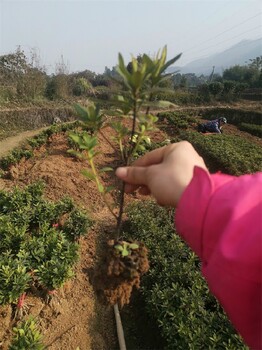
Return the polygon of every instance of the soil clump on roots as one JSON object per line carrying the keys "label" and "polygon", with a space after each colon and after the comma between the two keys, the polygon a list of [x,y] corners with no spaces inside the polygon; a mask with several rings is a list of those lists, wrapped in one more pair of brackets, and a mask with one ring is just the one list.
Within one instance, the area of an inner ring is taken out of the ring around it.
{"label": "soil clump on roots", "polygon": [[109,240],[103,245],[100,259],[94,268],[94,272],[91,280],[94,289],[100,302],[111,305],[118,303],[120,308],[129,303],[132,291],[134,287],[139,288],[141,276],[147,272],[149,268],[149,264],[147,256],[147,249],[142,242],[137,242],[138,249],[130,249],[128,256],[123,256],[120,251],[115,248],[121,246],[125,243],[132,244],[132,242]]}

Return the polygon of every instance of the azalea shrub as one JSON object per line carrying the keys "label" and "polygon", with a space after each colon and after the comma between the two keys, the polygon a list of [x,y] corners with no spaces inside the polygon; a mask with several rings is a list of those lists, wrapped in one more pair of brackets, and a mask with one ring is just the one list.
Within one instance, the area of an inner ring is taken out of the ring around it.
{"label": "azalea shrub", "polygon": [[36,321],[31,317],[28,318],[28,319],[21,322],[15,327],[13,329],[13,337],[10,345],[9,350],[18,350],[27,349],[42,350],[46,349],[46,347],[43,342],[42,340],[42,336],[38,329],[38,325]]}
{"label": "azalea shrub", "polygon": [[239,130],[247,132],[253,135],[261,138],[262,136],[262,127],[261,123],[260,125],[245,123],[241,123],[239,126]]}
{"label": "azalea shrub", "polygon": [[52,202],[43,198],[44,184],[39,182],[22,189],[16,187],[10,192],[0,190],[0,304],[15,303],[21,295],[29,289],[32,285],[47,292],[61,287],[73,274],[74,266],[78,259],[78,245],[77,241],[81,235],[86,234],[92,223],[87,214],[76,207],[72,200],[66,197],[56,202]]}

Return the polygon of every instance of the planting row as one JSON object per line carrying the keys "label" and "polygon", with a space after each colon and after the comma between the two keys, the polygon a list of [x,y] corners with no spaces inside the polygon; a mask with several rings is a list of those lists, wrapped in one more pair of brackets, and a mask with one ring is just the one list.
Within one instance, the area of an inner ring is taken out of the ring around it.
{"label": "planting row", "polygon": [[262,113],[258,111],[254,111],[242,110],[231,108],[217,108],[213,109],[209,109],[204,111],[202,115],[202,118],[208,119],[210,120],[215,119],[221,117],[226,117],[229,123],[233,124],[234,125],[238,125],[242,123],[247,123],[252,124],[261,125],[262,115]]}
{"label": "planting row", "polygon": [[74,129],[81,125],[83,129],[84,127],[81,122],[77,121],[71,123],[66,123],[58,125],[54,125],[47,129],[43,131],[36,136],[27,140],[27,145],[24,147],[15,149],[6,156],[0,159],[0,167],[3,171],[7,171],[11,166],[19,162],[23,158],[29,159],[34,156],[34,149],[38,148],[43,145],[47,143],[49,139],[53,134],[66,132],[66,131]]}
{"label": "planting row", "polygon": [[127,229],[130,236],[145,243],[149,250],[150,270],[142,279],[142,293],[145,301],[148,314],[158,325],[164,342],[164,349],[219,349],[247,349],[238,335],[234,331],[222,309],[209,291],[206,283],[200,273],[200,263],[197,257],[186,245],[174,231],[173,211],[161,208],[153,202],[148,201],[132,204],[128,209],[128,222]]}
{"label": "planting row", "polygon": [[242,137],[235,135],[218,134],[204,135],[192,130],[191,126],[196,124],[193,118],[170,113],[160,113],[158,116],[162,121],[164,117],[172,128],[166,128],[166,132],[172,132],[171,136],[174,136],[174,130],[175,132],[175,136],[171,141],[176,142],[182,140],[187,140],[192,143],[198,152],[202,155],[211,171],[221,171],[233,175],[239,175],[247,173],[253,173],[261,170],[262,159],[261,152],[261,147],[256,144],[249,141]]}
{"label": "planting row", "polygon": [[262,127],[261,123],[260,125],[246,123],[242,123],[239,125],[239,129],[243,131],[245,131],[255,136],[262,138]]}
{"label": "planting row", "polygon": [[[71,199],[65,198],[55,203],[43,199],[43,183],[35,183],[22,190],[17,188],[10,192],[0,191],[0,305],[15,303],[29,290],[33,291],[37,290],[42,292],[46,295],[51,294],[53,290],[60,288],[73,274],[73,268],[78,258],[78,248],[77,239],[86,232],[91,223],[90,219],[74,205]],[[19,301],[17,306],[22,307]]]}

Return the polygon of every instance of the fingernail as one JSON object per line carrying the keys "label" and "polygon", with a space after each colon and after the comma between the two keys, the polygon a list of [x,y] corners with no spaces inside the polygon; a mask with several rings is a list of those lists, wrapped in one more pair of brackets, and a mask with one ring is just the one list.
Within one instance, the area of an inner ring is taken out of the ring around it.
{"label": "fingernail", "polygon": [[127,169],[124,167],[119,167],[118,169],[117,167],[116,174],[117,176],[121,178],[125,178],[127,175]]}

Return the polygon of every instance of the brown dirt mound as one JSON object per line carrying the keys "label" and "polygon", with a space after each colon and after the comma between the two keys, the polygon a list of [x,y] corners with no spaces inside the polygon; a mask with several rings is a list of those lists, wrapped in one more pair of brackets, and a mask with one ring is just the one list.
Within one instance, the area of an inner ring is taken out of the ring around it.
{"label": "brown dirt mound", "polygon": [[142,243],[136,242],[138,247],[137,249],[131,250],[127,256],[122,256],[121,252],[115,248],[117,246],[121,246],[125,243],[132,243],[128,242],[109,240],[103,250],[103,255],[97,265],[96,265],[92,282],[94,289],[98,296],[101,302],[112,305],[118,303],[120,308],[129,303],[131,294],[134,287],[139,288],[140,284],[140,279],[143,274],[147,272],[149,268],[149,264],[147,256],[147,249]]}

